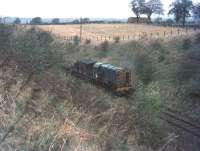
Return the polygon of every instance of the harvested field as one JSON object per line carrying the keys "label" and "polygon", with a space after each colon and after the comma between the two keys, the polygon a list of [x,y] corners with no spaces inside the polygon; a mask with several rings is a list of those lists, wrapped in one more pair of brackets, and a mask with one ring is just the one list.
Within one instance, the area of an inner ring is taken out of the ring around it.
{"label": "harvested field", "polygon": [[[150,25],[142,24],[84,24],[83,27],[82,36],[82,40],[89,39],[93,41],[102,41],[106,40],[111,41],[118,37],[123,41],[132,40],[144,39],[159,38],[170,38],[175,36],[179,36],[189,34],[194,31],[194,29],[190,29],[173,27],[167,27]],[[80,34],[80,25],[40,25],[36,27],[38,27],[46,31],[49,31],[66,40],[72,40],[74,36],[79,36]]]}

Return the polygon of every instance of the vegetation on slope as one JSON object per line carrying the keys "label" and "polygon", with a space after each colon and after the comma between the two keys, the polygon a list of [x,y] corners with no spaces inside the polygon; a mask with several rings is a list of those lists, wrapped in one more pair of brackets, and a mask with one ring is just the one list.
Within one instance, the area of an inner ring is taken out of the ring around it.
{"label": "vegetation on slope", "polygon": [[[95,47],[88,45],[79,45],[76,43],[65,43],[57,39],[52,35],[46,32],[34,28],[23,30],[19,30],[12,26],[0,26],[0,81],[1,85],[0,92],[0,140],[0,145],[3,150],[11,150],[15,149],[22,150],[92,150],[125,151],[133,149],[140,150],[155,150],[160,148],[168,139],[171,129],[162,121],[158,117],[163,105],[166,105],[191,114],[186,108],[188,104],[193,105],[190,100],[199,97],[198,77],[198,66],[193,61],[199,61],[199,35],[190,41],[187,39],[176,39],[168,42],[160,40],[148,41],[134,41],[124,44],[116,43],[112,44],[105,42],[100,45]],[[134,94],[129,98],[122,98],[114,96],[103,89],[86,82],[73,77],[60,67],[84,58],[91,58],[100,61],[108,62],[118,66],[129,67],[133,72],[132,83],[135,89]],[[192,115],[195,117],[197,115],[195,111]],[[191,71],[184,74],[188,69]]]}

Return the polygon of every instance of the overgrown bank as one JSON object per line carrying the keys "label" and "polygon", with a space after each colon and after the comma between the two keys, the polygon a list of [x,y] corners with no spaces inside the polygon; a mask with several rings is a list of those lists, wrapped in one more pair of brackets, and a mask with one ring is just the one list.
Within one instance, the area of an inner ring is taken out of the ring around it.
{"label": "overgrown bank", "polygon": [[[5,138],[1,143],[2,150],[70,150],[121,150],[157,150],[168,141],[169,136],[173,131],[162,121],[158,117],[163,105],[172,107],[198,118],[198,106],[193,114],[188,106],[194,109],[194,97],[198,105],[199,91],[199,87],[197,83],[199,78],[199,69],[197,64],[199,57],[199,34],[192,39],[186,38],[166,42],[159,40],[145,42],[144,40],[139,42],[133,41],[126,44],[117,44],[103,43],[99,46],[79,45],[76,43],[65,43],[57,39],[52,35],[48,33],[37,29],[19,30],[11,26],[0,26],[0,49],[1,53],[0,60],[1,96],[0,117],[1,121],[0,126],[0,139]],[[66,65],[82,58],[91,58],[130,68],[133,72],[133,84],[135,88],[135,92],[131,98],[118,98],[100,88],[75,78],[62,70],[61,66]],[[182,138],[176,142],[180,149],[181,147]]]}

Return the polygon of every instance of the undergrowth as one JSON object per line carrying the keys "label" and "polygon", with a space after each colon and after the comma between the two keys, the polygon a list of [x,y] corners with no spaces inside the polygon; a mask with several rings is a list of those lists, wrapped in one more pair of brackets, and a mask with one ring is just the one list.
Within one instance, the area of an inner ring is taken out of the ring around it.
{"label": "undergrowth", "polygon": [[[3,150],[13,149],[24,150],[75,150],[100,151],[105,150],[112,151],[128,151],[133,149],[137,150],[143,148],[143,150],[157,150],[167,141],[168,135],[171,131],[159,117],[163,105],[171,105],[175,108],[182,110],[185,109],[181,99],[199,97],[199,70],[198,66],[199,54],[196,45],[197,37],[192,41],[187,39],[183,40],[164,41],[160,40],[146,41],[134,41],[124,44],[117,43],[112,44],[105,42],[94,48],[88,44],[84,45],[79,45],[76,38],[73,43],[65,43],[60,41],[50,33],[34,28],[18,30],[13,26],[0,25],[0,81],[3,85],[0,89],[0,97],[1,101],[0,110],[0,138],[5,138],[0,145]],[[101,88],[71,76],[68,72],[64,71],[62,67],[83,58],[90,58],[110,63],[131,69],[132,73],[132,84],[135,90],[134,94],[128,98],[117,97]],[[13,123],[22,115],[18,123]],[[8,135],[6,135],[10,126],[12,128]],[[188,51],[181,51],[182,48]]]}

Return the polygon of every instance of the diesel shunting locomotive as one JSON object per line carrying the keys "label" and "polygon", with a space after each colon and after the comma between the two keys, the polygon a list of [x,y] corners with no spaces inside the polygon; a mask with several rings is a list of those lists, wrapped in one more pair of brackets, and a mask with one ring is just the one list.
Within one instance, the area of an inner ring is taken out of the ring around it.
{"label": "diesel shunting locomotive", "polygon": [[95,83],[101,85],[106,88],[108,88],[118,94],[127,94],[131,92],[132,92],[131,79],[131,72],[127,69],[116,67],[112,65],[105,63],[98,62],[93,60],[80,60],[82,61],[78,61],[70,67],[71,73],[76,76],[86,79]]}

